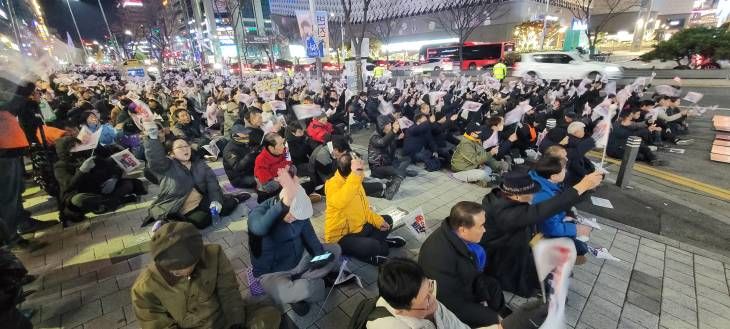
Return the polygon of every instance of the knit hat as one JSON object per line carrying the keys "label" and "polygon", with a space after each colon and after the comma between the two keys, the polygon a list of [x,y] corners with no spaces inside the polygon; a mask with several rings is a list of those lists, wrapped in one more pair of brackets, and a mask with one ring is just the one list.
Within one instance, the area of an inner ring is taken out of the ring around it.
{"label": "knit hat", "polygon": [[465,129],[465,134],[470,135],[473,133],[477,133],[479,134],[479,138],[481,139],[483,134],[483,130],[482,127],[477,124],[472,122],[467,125]]}
{"label": "knit hat", "polygon": [[151,252],[154,262],[160,267],[166,270],[177,270],[186,268],[195,264],[200,260],[203,250],[203,242],[201,234],[193,224],[185,222],[171,222],[163,225],[155,231],[151,239]]}
{"label": "knit hat", "polygon": [[527,172],[520,170],[513,170],[506,173],[503,177],[502,183],[499,188],[504,192],[509,194],[518,195],[534,194],[540,191],[540,186],[534,182]]}
{"label": "knit hat", "polygon": [[[301,185],[297,185],[297,190],[293,199],[291,203],[289,213],[291,213],[294,218],[298,220],[306,220],[311,218],[313,214],[313,209],[311,201],[309,197],[304,189]],[[284,191],[280,192],[280,197],[284,197],[283,196]]]}

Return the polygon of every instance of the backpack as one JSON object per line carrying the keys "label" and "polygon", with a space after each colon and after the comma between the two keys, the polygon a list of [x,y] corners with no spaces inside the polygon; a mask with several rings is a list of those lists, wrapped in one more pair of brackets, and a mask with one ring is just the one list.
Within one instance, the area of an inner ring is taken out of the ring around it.
{"label": "backpack", "polygon": [[371,321],[382,318],[392,316],[392,314],[384,307],[380,306],[376,306],[377,298],[371,299],[366,298],[359,303],[354,312],[347,327],[349,329],[365,329],[368,321]]}

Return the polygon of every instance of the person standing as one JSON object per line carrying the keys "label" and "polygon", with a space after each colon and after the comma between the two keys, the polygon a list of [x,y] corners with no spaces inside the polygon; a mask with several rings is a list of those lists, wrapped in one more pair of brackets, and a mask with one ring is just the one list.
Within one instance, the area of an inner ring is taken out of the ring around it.
{"label": "person standing", "polygon": [[500,58],[500,60],[493,66],[492,71],[493,77],[498,80],[501,84],[506,77],[507,75],[507,67],[504,63],[504,59]]}

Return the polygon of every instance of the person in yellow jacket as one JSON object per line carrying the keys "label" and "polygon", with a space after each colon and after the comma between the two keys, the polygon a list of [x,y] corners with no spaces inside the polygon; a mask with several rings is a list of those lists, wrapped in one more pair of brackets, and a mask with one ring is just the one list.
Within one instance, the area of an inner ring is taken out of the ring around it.
{"label": "person in yellow jacket", "polygon": [[501,82],[504,80],[507,74],[507,66],[503,63],[504,61],[502,58],[498,63],[493,66],[493,77]]}
{"label": "person in yellow jacket", "polygon": [[325,182],[325,193],[327,198],[325,214],[325,232],[324,237],[325,243],[339,243],[343,254],[375,265],[379,265],[385,262],[390,248],[398,248],[405,245],[405,239],[399,236],[387,237],[392,229],[393,221],[391,217],[387,215],[382,216],[372,211],[362,185],[364,177],[364,161],[357,156],[354,160],[351,154],[346,154],[337,159],[337,169],[333,177]]}

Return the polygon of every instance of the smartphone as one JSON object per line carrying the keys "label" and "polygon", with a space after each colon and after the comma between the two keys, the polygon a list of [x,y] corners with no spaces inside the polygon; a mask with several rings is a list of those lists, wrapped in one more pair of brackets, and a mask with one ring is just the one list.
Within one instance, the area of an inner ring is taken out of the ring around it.
{"label": "smartphone", "polygon": [[310,261],[311,263],[322,261],[330,258],[333,255],[329,252],[327,252],[323,254],[318,256],[313,257]]}

